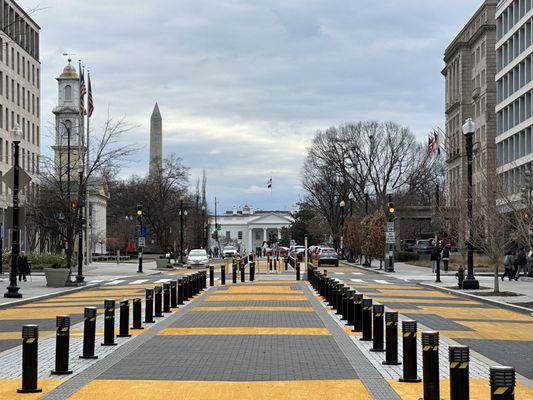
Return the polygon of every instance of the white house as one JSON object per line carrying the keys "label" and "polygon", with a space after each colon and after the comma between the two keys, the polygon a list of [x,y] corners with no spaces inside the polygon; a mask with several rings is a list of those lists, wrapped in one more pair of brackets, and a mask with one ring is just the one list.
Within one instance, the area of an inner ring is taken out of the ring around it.
{"label": "white house", "polygon": [[215,221],[219,224],[218,239],[219,243],[217,244],[215,239],[210,238],[210,248],[222,247],[226,244],[233,244],[238,246],[240,250],[248,253],[263,247],[264,242],[275,242],[281,238],[281,231],[283,227],[288,227],[294,220],[288,211],[269,211],[255,210],[251,207],[247,205],[241,208],[236,207],[231,211],[227,211],[221,215],[211,215],[209,223],[215,230]]}

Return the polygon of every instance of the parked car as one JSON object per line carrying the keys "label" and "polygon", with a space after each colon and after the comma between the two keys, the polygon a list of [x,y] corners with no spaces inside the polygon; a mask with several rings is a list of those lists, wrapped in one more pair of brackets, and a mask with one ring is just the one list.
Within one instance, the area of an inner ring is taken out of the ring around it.
{"label": "parked car", "polygon": [[209,261],[209,258],[207,253],[205,249],[194,249],[189,252],[187,259],[187,264],[193,266],[204,266],[208,265]]}
{"label": "parked car", "polygon": [[339,257],[335,249],[327,247],[321,247],[318,251],[316,257],[318,261],[318,266],[325,265],[323,264],[333,265],[337,267],[338,267],[339,263]]}
{"label": "parked car", "polygon": [[416,244],[416,252],[419,254],[431,254],[431,251],[432,253],[434,247],[432,239],[425,239],[421,240],[418,240]]}
{"label": "parked car", "polygon": [[222,254],[223,258],[231,258],[237,255],[238,253],[238,251],[236,247],[232,246],[226,246],[223,248],[223,252]]}
{"label": "parked car", "polygon": [[402,251],[411,252],[415,251],[416,245],[416,240],[412,239],[404,239],[406,240],[402,240],[400,246]]}
{"label": "parked car", "polygon": [[295,246],[291,246],[289,250],[289,255],[292,257],[297,257],[297,259],[301,261],[303,259],[305,251],[305,247],[304,246],[296,245]]}

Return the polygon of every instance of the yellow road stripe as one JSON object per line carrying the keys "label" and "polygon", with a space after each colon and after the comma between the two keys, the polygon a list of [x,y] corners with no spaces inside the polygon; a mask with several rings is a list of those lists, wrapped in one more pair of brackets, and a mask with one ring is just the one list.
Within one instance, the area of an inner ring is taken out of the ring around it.
{"label": "yellow road stripe", "polygon": [[70,397],[71,400],[112,400],[116,399],[141,400],[156,400],[168,398],[200,399],[205,400],[290,400],[321,400],[325,399],[348,400],[371,400],[372,398],[360,380],[329,380],[273,381],[238,382],[210,381],[122,380],[94,380]]}
{"label": "yellow road stripe", "polygon": [[203,312],[209,311],[212,312],[227,312],[248,311],[255,312],[259,311],[278,312],[314,312],[314,309],[311,307],[279,307],[271,306],[273,307],[263,306],[253,306],[217,307],[204,306],[202,307],[196,307],[192,308],[192,311]]}
{"label": "yellow road stripe", "polygon": [[12,380],[0,379],[0,399],[5,400],[34,400],[43,397],[47,393],[51,391],[65,381],[58,379],[39,379],[38,385],[43,391],[42,393],[30,394],[21,394],[17,393],[17,389],[21,387],[21,383],[20,379]]}
{"label": "yellow road stripe", "polygon": [[195,327],[193,328],[169,328],[161,330],[157,335],[168,336],[214,335],[286,335],[319,336],[328,336],[332,334],[325,328],[296,328],[274,327]]}
{"label": "yellow road stripe", "polygon": [[229,301],[292,301],[307,301],[307,298],[305,296],[291,295],[266,295],[257,294],[253,295],[222,295],[210,296],[205,299],[206,302]]}
{"label": "yellow road stripe", "polygon": [[243,293],[247,294],[254,293],[281,293],[292,294],[290,293],[298,294],[302,294],[302,289],[292,290],[288,285],[282,286],[278,286],[270,285],[268,286],[244,286],[246,287],[238,286],[234,286],[230,287],[226,290],[217,291],[217,292],[213,294],[218,294],[229,293],[227,294]]}

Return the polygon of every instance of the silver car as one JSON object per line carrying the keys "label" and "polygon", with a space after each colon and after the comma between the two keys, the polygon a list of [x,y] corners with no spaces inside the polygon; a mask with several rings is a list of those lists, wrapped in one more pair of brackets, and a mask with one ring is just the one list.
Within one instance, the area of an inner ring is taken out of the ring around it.
{"label": "silver car", "polygon": [[193,266],[204,266],[208,265],[209,261],[209,258],[205,249],[194,249],[189,252],[189,254],[187,258],[187,264]]}

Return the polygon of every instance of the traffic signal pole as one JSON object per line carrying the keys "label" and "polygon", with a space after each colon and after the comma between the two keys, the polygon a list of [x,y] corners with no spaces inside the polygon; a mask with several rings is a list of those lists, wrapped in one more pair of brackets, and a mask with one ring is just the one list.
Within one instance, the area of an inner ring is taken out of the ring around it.
{"label": "traffic signal pole", "polygon": [[141,202],[137,207],[137,218],[139,223],[139,227],[138,248],[138,273],[143,273],[143,248],[140,244],[140,239],[142,235],[142,224],[143,210],[143,206]]}
{"label": "traffic signal pole", "polygon": [[[392,201],[392,194],[388,194],[388,210],[389,214],[388,219],[387,236],[391,236],[391,239],[387,238],[386,243],[387,254],[386,255],[387,261],[385,267],[385,272],[394,272],[394,259],[395,237],[395,211],[394,204]],[[392,230],[389,230],[389,226],[392,226]]]}

